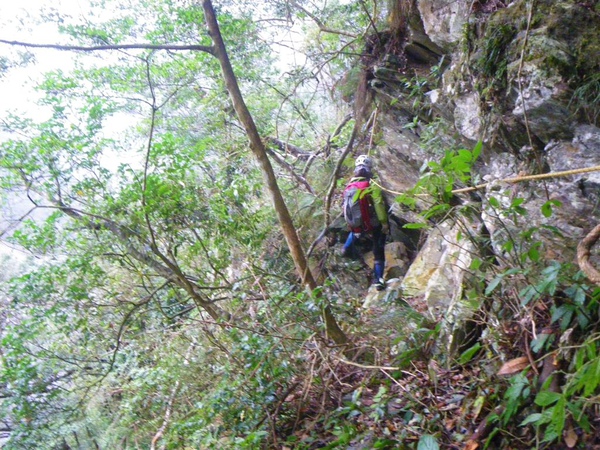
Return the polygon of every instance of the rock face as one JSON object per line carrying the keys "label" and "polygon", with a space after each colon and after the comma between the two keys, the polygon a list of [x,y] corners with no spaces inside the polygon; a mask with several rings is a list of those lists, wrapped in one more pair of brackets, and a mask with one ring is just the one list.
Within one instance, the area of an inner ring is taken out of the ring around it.
{"label": "rock face", "polygon": [[444,332],[448,338],[445,350],[453,350],[456,344],[456,332],[460,332],[464,320],[470,317],[474,309],[470,303],[462,301],[464,276],[471,263],[474,250],[473,245],[468,238],[469,232],[466,228],[478,227],[473,224],[446,221],[431,230],[425,243],[409,268],[400,286],[401,291],[404,296],[427,306],[430,318],[442,323]]}
{"label": "rock face", "polygon": [[437,45],[447,51],[453,49],[459,41],[469,14],[469,6],[468,2],[459,1],[451,2],[444,0],[419,0],[416,3],[424,25],[425,31],[431,40]]}
{"label": "rock face", "polygon": [[[472,149],[477,141],[483,141],[483,151],[471,174],[476,183],[489,183],[475,194],[456,196],[454,204],[465,206],[475,199],[479,216],[470,219],[467,233],[455,219],[437,218],[409,266],[393,274],[402,278],[398,288],[404,297],[425,304],[430,316],[444,324],[450,348],[460,348],[456,333],[473,312],[473,305],[465,299],[465,274],[478,251],[465,236],[470,235],[488,243],[487,250],[500,259],[528,250],[527,230],[535,230],[528,239],[537,239],[541,260],[574,263],[576,243],[600,220],[600,171],[568,174],[520,183],[506,183],[504,179],[589,168],[600,165],[600,110],[597,99],[600,94],[600,36],[600,14],[589,11],[583,2],[538,0],[534,12],[526,0],[472,2],[437,0],[415,0],[405,46],[409,69],[412,61],[415,71],[406,70],[403,76],[375,78],[371,83],[379,103],[387,105],[379,121],[381,138],[375,149],[381,183],[386,189],[389,203],[394,203],[397,196],[410,190],[428,169],[427,163],[440,161],[448,149]],[[414,215],[429,208],[427,202],[417,197],[414,210],[394,204],[394,215],[404,223],[427,220],[415,220]],[[516,245],[506,243],[517,236]]]}

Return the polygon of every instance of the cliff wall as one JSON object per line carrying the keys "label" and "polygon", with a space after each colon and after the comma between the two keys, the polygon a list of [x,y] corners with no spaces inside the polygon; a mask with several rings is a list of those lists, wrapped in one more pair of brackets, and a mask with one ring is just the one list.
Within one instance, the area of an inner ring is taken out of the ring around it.
{"label": "cliff wall", "polygon": [[[600,171],[593,168],[600,165],[600,71],[599,37],[600,13],[598,5],[573,1],[475,1],[415,0],[408,19],[390,27],[397,34],[389,36],[389,41],[399,42],[373,64],[369,85],[374,92],[379,118],[378,141],[374,152],[378,163],[380,181],[394,212],[394,236],[406,238],[405,224],[421,222],[420,240],[413,239],[416,250],[392,286],[446,326],[450,350],[463,346],[455,337],[463,334],[465,323],[480,307],[490,283],[505,271],[528,265],[575,264],[577,243],[600,221]],[[473,150],[481,140],[483,146],[469,173],[470,179],[453,178],[452,189],[483,185],[474,191],[449,195],[439,213],[431,212],[440,202],[432,187],[439,164],[457,158],[461,150]],[[478,300],[473,304],[473,274],[480,280]],[[504,181],[533,175],[542,178],[519,182]],[[517,285],[521,290],[534,281],[522,279]],[[397,202],[407,192],[414,203]],[[413,190],[420,182],[422,190]]]}

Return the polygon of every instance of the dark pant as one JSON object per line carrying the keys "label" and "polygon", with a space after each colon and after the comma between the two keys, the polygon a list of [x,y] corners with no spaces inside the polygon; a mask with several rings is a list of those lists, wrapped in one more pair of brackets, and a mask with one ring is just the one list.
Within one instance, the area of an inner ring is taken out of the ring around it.
{"label": "dark pant", "polygon": [[[378,280],[383,277],[385,262],[385,248],[386,236],[382,231],[382,226],[377,226],[371,231],[372,243],[372,248],[374,255],[374,266],[373,271],[374,279]],[[356,255],[356,242],[358,239],[355,233],[350,232],[343,248],[343,253],[347,255]]]}

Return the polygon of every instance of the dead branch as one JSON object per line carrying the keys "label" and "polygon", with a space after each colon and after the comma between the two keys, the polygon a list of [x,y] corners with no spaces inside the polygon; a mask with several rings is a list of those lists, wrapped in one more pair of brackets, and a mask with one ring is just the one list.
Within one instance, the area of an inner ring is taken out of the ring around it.
{"label": "dead branch", "polygon": [[580,268],[593,283],[600,285],[600,273],[592,264],[589,260],[591,252],[591,248],[600,237],[600,224],[593,228],[584,239],[579,242],[577,249],[577,260]]}
{"label": "dead branch", "polygon": [[339,136],[341,132],[347,123],[352,119],[353,115],[351,114],[347,114],[336,128],[332,134],[327,138],[327,142],[323,149],[318,153],[324,152],[326,156],[330,156],[329,155],[332,145],[332,141]]}
{"label": "dead branch", "polygon": [[350,154],[353,149],[355,140],[358,134],[359,125],[357,121],[354,126],[352,134],[346,148],[338,160],[334,171],[331,177],[327,194],[325,200],[325,220],[324,229],[328,229],[331,222],[331,206],[336,185],[341,172],[342,165],[346,157]]}
{"label": "dead branch", "polygon": [[336,30],[326,27],[320,19],[305,8],[300,5],[295,1],[292,1],[291,4],[303,12],[314,21],[317,25],[320,31],[323,32],[356,38],[357,35],[341,30]]}
{"label": "dead branch", "polygon": [[87,52],[96,51],[133,49],[160,50],[180,51],[184,50],[191,51],[202,51],[214,55],[214,49],[212,46],[196,45],[165,45],[143,44],[120,44],[108,45],[86,46],[51,44],[40,44],[17,41],[12,41],[0,39],[0,44],[5,44],[15,46],[19,46],[31,48],[38,48],[53,49],[63,51],[83,51]]}
{"label": "dead branch", "polygon": [[285,153],[291,153],[295,157],[299,159],[307,159],[311,157],[312,153],[306,151],[297,146],[273,137],[267,137],[266,139],[267,143],[271,144],[278,148],[281,151]]}
{"label": "dead branch", "polygon": [[275,152],[267,148],[267,152],[276,162],[290,173],[290,174],[297,182],[305,187],[307,191],[314,195],[316,194],[313,189],[308,182],[304,177],[296,173],[293,167],[289,164],[280,156]]}

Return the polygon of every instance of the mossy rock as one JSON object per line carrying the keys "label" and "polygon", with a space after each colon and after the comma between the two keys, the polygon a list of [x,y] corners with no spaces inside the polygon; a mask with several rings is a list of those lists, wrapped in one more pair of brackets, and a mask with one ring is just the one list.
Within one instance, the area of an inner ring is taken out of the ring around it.
{"label": "mossy rock", "polygon": [[[528,2],[524,1],[515,2],[509,7],[500,9],[488,18],[478,33],[480,37],[469,35],[473,66],[478,79],[476,85],[482,99],[490,101],[503,102],[509,99],[508,93],[511,85],[511,80],[515,80],[524,63],[535,67],[537,72],[548,78],[558,79],[566,93],[561,102],[573,111],[585,108],[594,102],[597,94],[596,79],[589,77],[600,69],[600,35],[597,31],[600,27],[600,16],[594,11],[580,2],[570,1],[541,0],[537,1],[528,27],[529,9]],[[511,109],[513,105],[504,105],[505,108]],[[588,116],[596,117],[593,110]],[[572,95],[578,92],[586,95]],[[574,101],[566,96],[573,96]]]}

